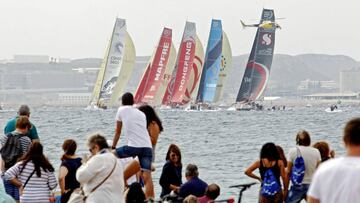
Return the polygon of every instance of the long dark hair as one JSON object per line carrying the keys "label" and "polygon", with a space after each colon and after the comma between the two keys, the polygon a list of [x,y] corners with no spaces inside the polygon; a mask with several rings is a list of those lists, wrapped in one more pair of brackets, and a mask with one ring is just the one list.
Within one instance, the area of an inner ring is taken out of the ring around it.
{"label": "long dark hair", "polygon": [[265,144],[264,144],[261,149],[260,156],[260,160],[264,158],[266,158],[270,161],[276,161],[280,159],[280,156],[277,148],[275,144],[270,142]]}
{"label": "long dark hair", "polygon": [[140,183],[136,182],[135,182],[130,185],[128,193],[126,197],[126,203],[135,203],[144,202],[145,200],[145,195],[143,191]]}
{"label": "long dark hair", "polygon": [[157,115],[155,111],[151,106],[147,105],[143,105],[138,108],[138,109],[144,113],[146,117],[147,123],[147,127],[149,126],[152,121],[156,122],[159,127],[161,133],[163,130],[163,128],[162,123],[160,119]]}
{"label": "long dark hair", "polygon": [[168,149],[166,156],[166,161],[169,160],[170,160],[170,153],[172,152],[176,154],[177,156],[178,154],[178,161],[177,165],[178,163],[181,167],[182,166],[181,157],[181,153],[180,149],[177,145],[173,144],[171,144]]}
{"label": "long dark hair", "polygon": [[22,161],[22,167],[20,171],[20,173],[22,172],[29,161],[32,161],[34,165],[35,170],[38,177],[41,177],[41,172],[40,167],[46,172],[54,172],[54,168],[53,167],[43,153],[43,147],[41,143],[36,141],[31,144],[29,149],[27,153],[19,160]]}
{"label": "long dark hair", "polygon": [[74,155],[77,148],[77,144],[75,140],[71,139],[68,139],[63,142],[62,148],[64,152],[64,153],[61,158],[61,162],[62,161],[66,159],[67,159],[71,158],[69,157]]}

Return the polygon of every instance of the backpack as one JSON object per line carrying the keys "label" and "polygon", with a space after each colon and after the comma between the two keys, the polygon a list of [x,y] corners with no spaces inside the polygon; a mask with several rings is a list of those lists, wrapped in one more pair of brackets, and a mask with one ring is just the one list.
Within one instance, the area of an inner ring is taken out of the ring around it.
{"label": "backpack", "polygon": [[274,174],[272,170],[270,169],[269,169],[265,172],[264,177],[264,179],[262,183],[261,191],[261,195],[268,197],[270,197],[274,196],[277,192],[281,191],[281,187]]}
{"label": "backpack", "polygon": [[23,150],[22,150],[20,138],[23,135],[10,133],[6,135],[7,138],[5,143],[1,149],[0,151],[3,162],[4,160],[5,165],[5,169],[7,169],[13,166],[22,155],[23,154]]}
{"label": "backpack", "polygon": [[300,151],[298,147],[297,150],[297,156],[295,160],[294,161],[291,172],[291,176],[290,178],[293,185],[297,186],[301,185],[302,182],[305,174],[305,163]]}

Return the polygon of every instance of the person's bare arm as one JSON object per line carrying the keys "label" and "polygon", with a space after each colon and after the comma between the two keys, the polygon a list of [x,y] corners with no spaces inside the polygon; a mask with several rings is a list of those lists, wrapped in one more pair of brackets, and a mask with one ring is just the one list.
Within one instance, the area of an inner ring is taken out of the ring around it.
{"label": "person's bare arm", "polygon": [[253,163],[250,167],[245,170],[245,174],[250,177],[258,180],[261,182],[262,182],[262,181],[261,177],[258,176],[253,173],[253,171],[260,167],[260,161],[257,161]]}
{"label": "person's bare arm", "polygon": [[284,185],[282,186],[284,187],[283,194],[284,198],[286,198],[288,190],[288,185],[287,176],[284,164],[282,160],[279,160],[278,163],[278,165],[280,169],[280,174]]}
{"label": "person's bare arm", "polygon": [[307,196],[307,203],[320,203],[320,200],[314,198],[310,196]]}
{"label": "person's bare arm", "polygon": [[284,183],[284,185],[289,186],[290,179],[291,173],[292,168],[293,164],[291,161],[288,161],[287,165],[286,176],[286,180],[285,178],[286,183]]}
{"label": "person's bare arm", "polygon": [[112,148],[115,148],[117,145],[118,141],[120,138],[121,131],[122,127],[122,122],[120,121],[116,121],[115,132],[115,134],[113,139]]}
{"label": "person's bare arm", "polygon": [[65,178],[68,173],[68,171],[66,167],[62,166],[61,166],[59,171],[59,175],[58,179],[61,192],[61,194],[63,194],[67,192],[66,190],[65,192]]}

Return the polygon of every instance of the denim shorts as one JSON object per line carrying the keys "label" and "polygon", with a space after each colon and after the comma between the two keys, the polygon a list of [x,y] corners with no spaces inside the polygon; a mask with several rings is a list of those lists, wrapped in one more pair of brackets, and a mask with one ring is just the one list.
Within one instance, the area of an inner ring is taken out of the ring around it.
{"label": "denim shorts", "polygon": [[309,188],[309,184],[303,184],[298,186],[292,185],[289,190],[287,198],[285,202],[288,203],[296,203],[301,202],[302,199],[306,200],[306,194]]}
{"label": "denim shorts", "polygon": [[152,148],[145,147],[137,148],[139,147],[123,146],[116,149],[116,153],[119,158],[133,157],[137,156],[139,160],[141,169],[147,171],[151,171],[152,156]]}

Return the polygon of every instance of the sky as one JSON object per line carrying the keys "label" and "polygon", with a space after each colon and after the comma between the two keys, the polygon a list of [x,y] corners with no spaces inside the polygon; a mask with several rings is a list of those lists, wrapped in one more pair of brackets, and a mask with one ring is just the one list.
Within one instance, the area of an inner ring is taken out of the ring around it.
{"label": "sky", "polygon": [[256,29],[252,28],[241,29],[240,19],[252,23],[257,22],[260,17],[262,8],[273,8],[277,17],[286,19],[277,20],[283,29],[277,30],[276,37],[275,53],[294,55],[309,53],[313,53],[337,55],[347,55],[360,62],[360,23],[359,0],[214,0],[0,0],[0,59],[10,59],[15,54],[44,55],[71,59],[93,57],[102,58],[108,41],[110,37],[116,17],[125,18],[127,23],[127,28],[134,42],[137,56],[150,56],[165,26],[173,29],[173,41],[176,47],[179,47],[186,20],[196,23],[197,33],[205,48],[212,18],[222,19],[223,29],[228,35],[233,55],[248,54],[251,49]]}

